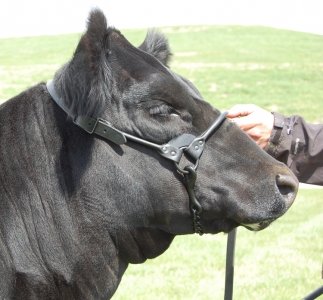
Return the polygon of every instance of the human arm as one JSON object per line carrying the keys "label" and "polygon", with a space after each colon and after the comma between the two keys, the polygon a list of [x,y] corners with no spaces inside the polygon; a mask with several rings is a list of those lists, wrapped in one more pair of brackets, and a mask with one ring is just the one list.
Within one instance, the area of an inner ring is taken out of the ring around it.
{"label": "human arm", "polygon": [[[308,123],[301,117],[296,115],[289,117],[284,116],[278,113],[272,114],[253,105],[238,105],[229,110],[228,118],[234,118],[234,122],[248,134],[252,131],[253,135],[252,138],[266,151],[272,156],[278,160],[286,164],[298,178],[300,182],[319,185],[323,185],[323,124],[312,124]],[[256,139],[257,134],[254,132],[258,132],[259,137],[263,132],[263,140],[267,140],[266,144],[263,148],[263,143]],[[237,119],[236,117],[246,115],[246,117]],[[249,114],[244,114],[249,111]]]}
{"label": "human arm", "polygon": [[255,105],[251,104],[238,104],[231,108],[227,116],[231,121],[235,123],[244,131],[263,149],[265,148],[269,140],[274,124],[274,116],[267,111]]}

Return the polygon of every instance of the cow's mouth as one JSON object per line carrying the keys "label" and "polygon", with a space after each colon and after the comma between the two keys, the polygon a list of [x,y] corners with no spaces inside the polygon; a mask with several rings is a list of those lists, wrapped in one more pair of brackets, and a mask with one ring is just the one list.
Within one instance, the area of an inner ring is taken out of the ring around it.
{"label": "cow's mouth", "polygon": [[241,223],[241,227],[242,226],[251,231],[256,231],[254,232],[260,231],[268,227],[274,220],[275,219],[272,219],[264,221],[258,223],[246,224]]}

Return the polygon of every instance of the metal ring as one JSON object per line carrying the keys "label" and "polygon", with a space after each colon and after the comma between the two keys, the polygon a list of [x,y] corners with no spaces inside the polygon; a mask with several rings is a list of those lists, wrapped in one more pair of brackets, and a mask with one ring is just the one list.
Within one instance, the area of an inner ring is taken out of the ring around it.
{"label": "metal ring", "polygon": [[[174,163],[176,167],[179,172],[185,175],[189,174],[189,171],[182,169],[177,162],[174,162]],[[193,168],[195,172],[197,170],[199,163],[199,159],[197,159],[195,164]]]}
{"label": "metal ring", "polygon": [[193,166],[194,171],[198,171],[197,170],[199,163],[199,157],[196,161],[194,168]]}
{"label": "metal ring", "polygon": [[177,169],[180,173],[185,174],[183,175],[189,174],[189,171],[187,171],[181,168],[177,162],[174,162],[175,165]]}

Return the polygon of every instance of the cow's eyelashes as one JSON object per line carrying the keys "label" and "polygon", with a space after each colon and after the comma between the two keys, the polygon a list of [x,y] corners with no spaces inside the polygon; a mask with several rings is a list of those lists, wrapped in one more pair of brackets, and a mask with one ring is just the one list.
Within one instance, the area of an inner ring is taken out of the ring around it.
{"label": "cow's eyelashes", "polygon": [[168,105],[164,104],[160,105],[158,105],[150,107],[149,110],[150,115],[155,116],[166,117],[171,115],[175,116],[179,116],[179,113],[172,107]]}

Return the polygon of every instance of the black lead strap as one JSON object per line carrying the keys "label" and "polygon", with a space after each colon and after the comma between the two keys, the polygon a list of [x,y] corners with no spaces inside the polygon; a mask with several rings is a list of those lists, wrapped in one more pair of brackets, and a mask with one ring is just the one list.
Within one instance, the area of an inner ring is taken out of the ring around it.
{"label": "black lead strap", "polygon": [[[225,279],[225,287],[224,300],[232,300],[233,298],[233,292],[234,270],[234,264],[235,248],[237,229],[236,227],[235,229],[230,232],[229,232],[227,240],[226,266]],[[304,300],[312,300],[316,299],[320,296],[323,295],[323,286],[321,286],[306,296],[301,299]],[[323,278],[323,274],[322,272],[322,276]]]}
{"label": "black lead strap", "polygon": [[323,294],[323,286],[321,286],[321,287],[317,289],[302,299],[303,300],[313,300],[317,298],[321,295]]}
{"label": "black lead strap", "polygon": [[235,248],[236,238],[237,228],[235,228],[228,234],[227,243],[226,264],[225,283],[225,289],[224,300],[232,300],[233,298],[233,290],[234,270],[234,264]]}

